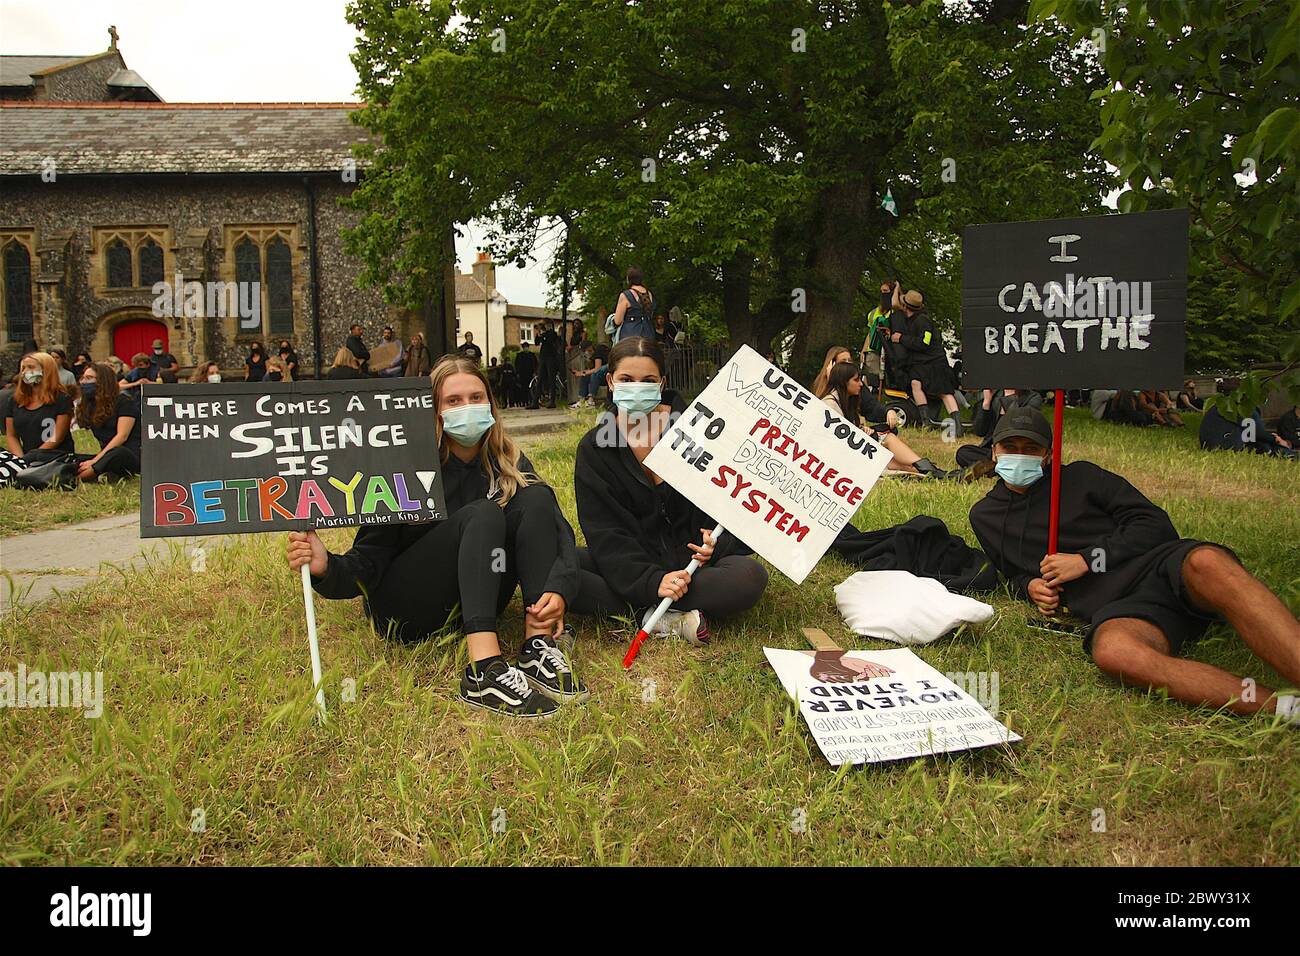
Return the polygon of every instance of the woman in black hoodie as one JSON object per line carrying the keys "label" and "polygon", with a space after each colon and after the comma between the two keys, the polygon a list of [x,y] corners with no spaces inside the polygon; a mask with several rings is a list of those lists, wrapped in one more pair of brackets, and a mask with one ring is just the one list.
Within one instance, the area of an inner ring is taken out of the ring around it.
{"label": "woman in black hoodie", "polygon": [[[292,569],[309,563],[313,588],[325,598],[346,599],[362,596],[367,614],[381,633],[406,642],[424,640],[459,617],[466,635],[469,663],[460,686],[460,697],[468,703],[521,717],[547,717],[561,699],[583,699],[587,693],[554,639],[563,629],[565,612],[580,584],[574,535],[553,494],[503,429],[487,382],[476,363],[459,356],[447,356],[430,374],[437,409],[432,435],[440,454],[447,519],[430,524],[366,526],[358,530],[352,548],[343,555],[329,553],[314,532],[289,533],[288,557]],[[525,602],[525,640],[515,666],[504,661],[498,638],[497,620],[519,586]]]}
{"label": "woman in black hoodie", "polygon": [[[751,550],[729,533],[716,543],[710,539],[715,520],[643,465],[645,457],[686,406],[678,394],[662,391],[665,361],[662,348],[651,338],[633,337],[621,340],[609,355],[612,406],[577,446],[575,480],[578,516],[588,547],[578,551],[582,570],[598,574],[603,586],[589,605],[584,589],[583,609],[603,613],[638,613],[671,596],[675,602],[655,627],[655,634],[677,634],[695,644],[709,640],[708,619],[736,614],[756,605],[767,583],[766,568],[749,556]],[[697,555],[703,564],[691,578],[681,570]]]}

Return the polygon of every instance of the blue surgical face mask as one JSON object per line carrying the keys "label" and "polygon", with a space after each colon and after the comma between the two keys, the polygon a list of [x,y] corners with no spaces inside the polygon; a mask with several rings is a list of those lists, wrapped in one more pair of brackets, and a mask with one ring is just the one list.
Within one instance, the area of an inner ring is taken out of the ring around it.
{"label": "blue surgical face mask", "polygon": [[995,464],[995,471],[1007,484],[1022,488],[1030,486],[1043,477],[1043,460],[1040,456],[1015,454],[1001,454]]}
{"label": "blue surgical face mask", "polygon": [[96,396],[97,382],[83,382],[80,386],[82,394],[86,399],[92,399]]}
{"label": "blue surgical face mask", "polygon": [[662,403],[662,388],[659,382],[620,382],[613,385],[613,401],[620,410],[629,413],[647,413]]}
{"label": "blue surgical face mask", "polygon": [[458,444],[464,447],[471,447],[478,443],[495,422],[489,403],[458,406],[442,411],[443,432]]}

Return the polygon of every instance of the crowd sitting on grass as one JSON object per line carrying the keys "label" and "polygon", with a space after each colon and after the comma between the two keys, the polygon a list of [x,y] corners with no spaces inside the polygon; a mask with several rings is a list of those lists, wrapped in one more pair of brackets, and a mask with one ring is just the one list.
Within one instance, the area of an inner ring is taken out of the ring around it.
{"label": "crowd sitting on grass", "polygon": [[[578,519],[587,545],[580,549],[553,493],[510,437],[482,367],[463,353],[443,357],[429,374],[436,410],[432,436],[441,461],[448,519],[433,524],[364,526],[346,553],[332,555],[313,532],[289,534],[289,566],[308,566],[315,591],[329,599],[365,597],[364,610],[379,633],[403,642],[422,641],[459,619],[470,656],[458,690],[466,703],[525,718],[543,717],[588,694],[565,649],[568,614],[640,620],[663,598],[673,605],[653,631],[699,644],[710,641],[716,625],[760,603],[768,573],[735,536],[713,540],[714,519],[644,465],[649,451],[687,406],[684,397],[666,388],[664,348],[649,336],[626,336],[608,354],[609,405],[577,448],[573,477]],[[970,511],[970,529],[1013,591],[1047,620],[1068,615],[1086,624],[1082,646],[1099,668],[1122,684],[1162,692],[1179,701],[1245,713],[1276,711],[1300,723],[1295,698],[1263,686],[1243,695],[1243,678],[1183,656],[1213,621],[1227,621],[1254,654],[1300,688],[1300,620],[1222,544],[1180,537],[1168,515],[1122,477],[1083,460],[1061,466],[1061,537],[1057,553],[1047,553],[1052,435],[1036,392],[985,390],[972,426],[984,440],[957,450],[970,468],[985,462],[996,483]],[[66,363],[50,352],[24,354],[13,391],[0,400],[7,453],[32,465],[66,456],[83,482],[130,477],[140,471],[139,390],[161,367],[141,352],[123,382],[109,363],[82,363],[76,398],[62,381]],[[944,476],[898,437],[846,348],[834,347],[812,387],[829,409],[858,423],[894,452],[899,468]],[[1205,412],[1201,443],[1293,457],[1299,408],[1290,408],[1275,433],[1255,414],[1243,424],[1226,420],[1217,407]],[[1173,401],[1151,393],[1115,392],[1095,400],[1103,418],[1140,413],[1171,428],[1182,424]],[[517,589],[522,591],[526,613],[519,651],[508,660],[497,621]],[[346,345],[336,355],[330,378],[362,378],[361,359]],[[73,453],[73,421],[100,443],[96,453]],[[270,381],[288,379],[290,364],[278,355],[261,362]],[[221,381],[217,362],[196,366],[195,382]],[[693,577],[680,571],[693,557],[703,565]],[[939,384],[925,372],[912,383]]]}

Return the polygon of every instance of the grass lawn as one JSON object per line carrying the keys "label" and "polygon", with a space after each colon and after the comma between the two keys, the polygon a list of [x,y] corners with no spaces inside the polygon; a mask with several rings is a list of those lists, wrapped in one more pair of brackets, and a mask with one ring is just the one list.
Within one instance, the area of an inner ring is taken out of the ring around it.
{"label": "grass lawn", "polygon": [[[803,647],[800,626],[819,625],[847,646],[890,646],[850,635],[837,616],[831,590],[851,569],[830,555],[800,587],[774,572],[768,594],[754,611],[718,630],[711,648],[651,642],[629,676],[607,628],[577,617],[577,661],[594,695],[538,726],[468,711],[454,697],[465,654],[458,634],[414,648],[389,646],[369,630],[358,602],[316,602],[332,720],[315,725],[299,581],[285,567],[279,535],[210,540],[201,565],[184,555],[17,614],[0,628],[0,669],[104,671],[105,712],[99,720],[68,711],[8,710],[0,713],[0,860],[11,863],[259,864],[290,863],[974,864],[1300,864],[1300,734],[1257,720],[1192,709],[1114,686],[1084,657],[1077,640],[1033,629],[1031,609],[997,593],[992,621],[917,652],[940,671],[998,671],[1001,719],[1026,738],[1018,746],[833,772],[762,658],[761,646]],[[1196,415],[1180,432],[1101,425],[1080,410],[1068,413],[1066,458],[1087,458],[1121,473],[1171,513],[1181,534],[1223,542],[1294,608],[1300,606],[1300,513],[1296,464],[1195,449]],[[920,512],[938,516],[971,542],[966,511],[989,487],[896,480],[880,482],[854,520],[863,529],[894,525]],[[577,525],[570,479],[577,428],[529,451]],[[1193,656],[1268,683],[1278,679],[1220,626],[1193,649]],[[952,446],[913,432],[906,437],[942,467],[952,464]],[[523,619],[516,599],[501,627],[511,649],[517,647]],[[344,549],[351,532],[329,532],[331,549]],[[642,699],[646,679],[655,681],[655,701]],[[806,831],[790,826],[802,810]]]}
{"label": "grass lawn", "polygon": [[[36,492],[5,487],[0,489],[0,537],[44,530],[57,525],[81,522],[107,516],[132,512],[139,508],[139,478],[120,482],[103,481],[66,491],[54,490]],[[88,430],[79,429],[73,433],[76,451],[87,455],[98,452],[99,444]]]}

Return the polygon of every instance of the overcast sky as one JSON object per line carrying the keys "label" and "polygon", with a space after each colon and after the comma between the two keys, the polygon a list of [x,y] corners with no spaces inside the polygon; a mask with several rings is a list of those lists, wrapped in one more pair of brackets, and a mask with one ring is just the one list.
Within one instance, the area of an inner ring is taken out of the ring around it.
{"label": "overcast sky", "polygon": [[[117,26],[120,51],[128,67],[138,72],[166,102],[356,102],[357,75],[349,59],[357,35],[345,19],[346,0],[0,0],[0,54],[89,55],[109,48],[109,24]],[[526,270],[498,266],[497,287],[514,304],[547,305],[548,291],[543,270],[553,251],[549,245],[537,251],[545,260]],[[460,269],[467,272],[474,257],[481,230],[461,227],[465,235],[456,243]]]}

